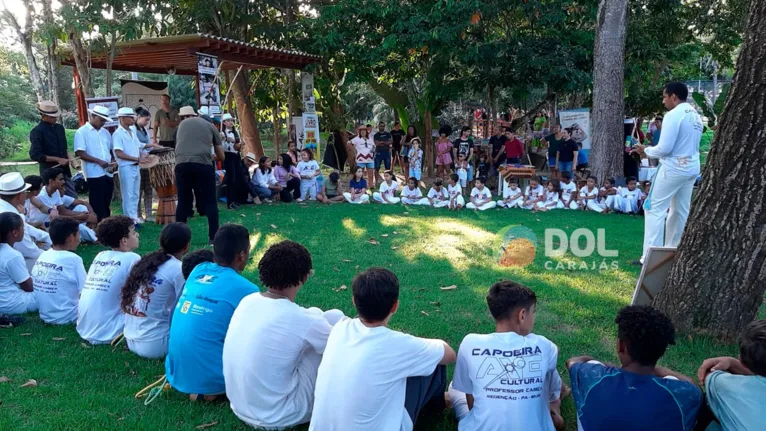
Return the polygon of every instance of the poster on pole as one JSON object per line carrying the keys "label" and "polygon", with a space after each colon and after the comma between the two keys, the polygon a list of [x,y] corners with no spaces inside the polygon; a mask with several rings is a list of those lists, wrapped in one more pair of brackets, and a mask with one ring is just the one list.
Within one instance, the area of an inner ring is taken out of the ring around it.
{"label": "poster on pole", "polygon": [[301,72],[301,78],[302,98],[304,107],[304,111],[308,113],[316,113],[316,103],[314,95],[314,83],[313,74]]}
{"label": "poster on pole", "polygon": [[292,124],[290,128],[289,135],[289,139],[296,143],[296,147],[299,151],[303,149],[303,142],[304,138],[303,133],[303,116],[296,116],[292,118]]}
{"label": "poster on pole", "polygon": [[582,143],[583,150],[586,154],[590,154],[591,142],[590,111],[587,107],[573,110],[559,111],[559,120],[562,128],[572,128],[571,137],[576,143]]}
{"label": "poster on pole", "polygon": [[103,106],[109,108],[109,116],[114,120],[105,122],[104,127],[108,128],[113,127],[119,127],[119,122],[117,119],[117,112],[119,108],[119,97],[99,97],[97,98],[85,98],[87,109],[90,110],[97,106]]}
{"label": "poster on pole", "polygon": [[209,112],[211,116],[220,115],[221,111],[220,105],[221,101],[219,84],[219,80],[217,75],[218,65],[218,61],[217,57],[205,54],[197,53],[198,67],[198,84],[200,99],[200,107],[205,106],[209,108]]}
{"label": "poster on pole", "polygon": [[319,155],[319,120],[317,114],[313,113],[303,113],[303,148],[311,149],[317,158]]}

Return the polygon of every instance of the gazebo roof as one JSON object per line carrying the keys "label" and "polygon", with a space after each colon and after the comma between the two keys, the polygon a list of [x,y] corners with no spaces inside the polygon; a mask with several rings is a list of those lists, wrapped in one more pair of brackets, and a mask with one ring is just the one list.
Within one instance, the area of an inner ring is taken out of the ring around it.
{"label": "gazebo roof", "polygon": [[[253,69],[271,67],[291,69],[304,69],[307,65],[319,62],[319,56],[296,51],[271,48],[206,34],[189,34],[136,40],[117,43],[115,56],[112,67],[115,70],[166,74],[171,68],[175,68],[175,73],[181,75],[196,75],[198,69],[196,53],[202,53],[212,55],[223,61],[222,70],[235,70],[241,66],[247,69]],[[94,53],[91,58],[91,67],[99,69],[106,69],[106,53]],[[61,63],[67,65],[74,65],[74,59],[71,53]]]}

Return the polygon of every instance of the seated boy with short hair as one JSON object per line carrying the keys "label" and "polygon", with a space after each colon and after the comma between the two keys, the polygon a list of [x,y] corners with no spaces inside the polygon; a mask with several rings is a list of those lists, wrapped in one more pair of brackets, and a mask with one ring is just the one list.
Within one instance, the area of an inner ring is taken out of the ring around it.
{"label": "seated boy with short hair", "polygon": [[699,382],[704,382],[706,389],[707,403],[716,419],[707,429],[708,431],[731,430],[766,430],[766,410],[763,405],[766,398],[766,320],[757,320],[747,325],[739,337],[739,359],[731,357],[720,357],[708,359],[703,362],[698,372]]}
{"label": "seated boy with short hair", "polygon": [[487,297],[487,304],[495,322],[495,332],[491,334],[469,334],[463,340],[460,346],[452,384],[448,393],[459,423],[459,430],[493,431],[508,430],[546,430],[563,429],[564,423],[559,411],[562,382],[556,367],[558,355],[558,347],[545,337],[531,333],[535,322],[536,295],[530,288],[511,281],[501,281],[490,287]]}
{"label": "seated boy with short hair", "polygon": [[250,247],[249,232],[244,226],[226,223],[216,234],[214,240],[214,262],[207,262],[197,265],[189,276],[173,313],[165,365],[168,383],[176,390],[190,395],[192,402],[202,394],[206,400],[212,400],[225,393],[222,357],[224,340],[234,311],[244,297],[259,291],[258,287],[240,275],[248,263]]}
{"label": "seated boy with short hair", "polygon": [[383,268],[372,268],[357,275],[352,284],[353,302],[360,317],[336,323],[329,337],[318,373],[310,430],[340,430],[411,431],[420,413],[441,411],[445,408],[446,364],[455,362],[455,351],[443,340],[420,338],[389,329],[387,324],[399,308],[399,281],[391,271]]}
{"label": "seated boy with short hair", "polygon": [[188,280],[191,273],[199,264],[206,262],[214,262],[214,255],[212,250],[206,249],[201,249],[189,253],[184,256],[182,260],[182,275],[186,281]]}
{"label": "seated boy with short hair", "polygon": [[[295,303],[295,299],[313,271],[312,259],[308,250],[300,244],[290,241],[284,241],[270,247],[259,262],[258,269],[261,282],[269,290],[250,295],[243,299],[232,317],[223,347],[223,363],[227,397],[235,414],[249,425],[269,429],[290,427],[309,422],[311,416],[318,367],[333,325],[345,317],[340,310],[323,311],[317,308],[305,308]],[[265,369],[263,364],[271,364]]]}
{"label": "seated boy with short hair", "polygon": [[618,326],[617,353],[621,367],[606,365],[587,356],[570,358],[567,363],[570,373],[573,395],[578,416],[578,428],[586,431],[613,430],[629,431],[638,430],[688,431],[693,428],[702,403],[702,393],[690,378],[657,365],[669,345],[675,344],[675,329],[670,319],[661,312],[649,306],[628,306],[619,311],[616,320]]}

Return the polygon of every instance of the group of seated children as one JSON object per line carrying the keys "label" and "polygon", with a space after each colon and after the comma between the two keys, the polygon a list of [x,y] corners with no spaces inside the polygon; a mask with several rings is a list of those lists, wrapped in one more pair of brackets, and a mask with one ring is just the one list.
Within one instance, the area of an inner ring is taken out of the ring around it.
{"label": "group of seated children", "polygon": [[[213,251],[201,250],[187,255],[192,233],[186,225],[175,223],[165,227],[160,236],[160,250],[141,258],[133,252],[139,245],[132,218],[121,216],[108,217],[95,228],[100,242],[110,249],[98,254],[87,274],[75,251],[79,242],[79,223],[72,219],[54,219],[49,226],[53,245],[39,260],[30,279],[22,255],[11,246],[23,236],[24,222],[18,214],[2,213],[0,221],[0,304],[18,301],[17,313],[31,311],[29,295],[35,295],[43,321],[60,324],[75,322],[78,333],[91,344],[108,343],[124,331],[129,349],[140,356],[164,359],[168,383],[194,400],[227,397],[236,416],[251,426],[278,430],[310,422],[310,430],[411,430],[418,420],[453,407],[460,430],[563,429],[560,401],[570,393],[557,371],[558,347],[548,338],[533,333],[538,298],[531,289],[509,280],[491,285],[486,301],[496,327],[492,334],[466,334],[457,353],[443,340],[418,338],[387,327],[400,306],[398,277],[386,268],[371,268],[356,275],[352,283],[352,302],[358,317],[349,319],[341,311],[302,307],[294,302],[314,270],[310,252],[300,244],[286,240],[269,247],[257,266],[263,291],[240,274],[249,262],[250,240],[246,227],[227,223],[215,234]],[[739,337],[740,358],[715,358],[704,361],[697,376],[706,385],[710,414],[701,414],[703,394],[690,378],[657,365],[669,345],[676,343],[674,325],[664,314],[648,306],[628,306],[618,312],[616,353],[621,365],[615,367],[582,355],[567,361],[580,430],[689,430],[713,419],[710,429],[763,429],[766,413],[761,405],[766,396],[766,320],[752,322]],[[434,187],[440,201],[450,205],[450,196],[440,183]],[[456,362],[453,381],[448,385],[446,365]],[[411,186],[408,199],[422,199]]]}

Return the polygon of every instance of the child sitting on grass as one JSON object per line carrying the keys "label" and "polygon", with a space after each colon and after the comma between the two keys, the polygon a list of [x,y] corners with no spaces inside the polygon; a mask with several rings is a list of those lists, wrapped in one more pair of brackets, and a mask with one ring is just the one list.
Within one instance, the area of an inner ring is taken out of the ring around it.
{"label": "child sitting on grass", "polygon": [[526,188],[524,195],[524,200],[522,204],[522,208],[527,209],[534,209],[538,202],[544,200],[544,196],[545,190],[541,184],[539,183],[539,179],[536,177],[532,177],[529,184]]}
{"label": "child sitting on grass", "polygon": [[24,236],[24,220],[20,215],[9,212],[0,213],[0,314],[21,314],[38,310],[33,285],[33,280],[30,276],[24,257],[18,250],[14,249],[14,244],[22,241]]}
{"label": "child sitting on grass", "polygon": [[124,315],[121,308],[121,292],[133,266],[142,258],[133,251],[139,247],[139,235],[135,228],[135,221],[131,218],[121,214],[103,219],[95,228],[99,243],[111,249],[99,253],[90,266],[78,305],[77,331],[83,339],[92,344],[107,344],[122,333],[124,325]]}
{"label": "child sitting on grass", "polygon": [[349,184],[349,191],[342,194],[347,202],[354,204],[360,204],[369,203],[369,196],[367,193],[368,182],[363,178],[364,170],[362,167],[357,167],[354,171],[354,175]]}
{"label": "child sitting on grass", "polygon": [[471,201],[467,204],[465,208],[482,211],[494,208],[498,205],[493,199],[492,201],[491,192],[485,185],[485,178],[479,177],[474,180],[475,185],[471,192],[470,197]]}
{"label": "child sitting on grass", "polygon": [[509,181],[508,186],[504,189],[503,194],[503,199],[497,201],[497,205],[502,208],[511,208],[522,207],[524,201],[524,197],[523,192],[518,186],[518,180],[512,177]]}
{"label": "child sitting on grass", "polygon": [[638,214],[645,196],[642,190],[638,187],[636,178],[631,176],[626,179],[627,187],[622,187],[618,188],[618,193],[616,196],[616,207],[618,212],[629,214]]}
{"label": "child sitting on grass", "polygon": [[448,392],[461,431],[539,430],[548,431],[564,428],[564,422],[560,410],[561,398],[567,395],[568,389],[564,386],[556,367],[558,355],[558,347],[545,337],[532,333],[535,321],[537,299],[535,293],[529,288],[512,281],[500,281],[490,288],[486,299],[489,310],[495,322],[495,331],[490,334],[468,334],[460,344],[453,380]]}
{"label": "child sitting on grass", "polygon": [[431,206],[435,208],[443,208],[451,205],[450,198],[447,191],[443,186],[442,179],[438,178],[434,180],[432,188],[428,191],[427,198]]}
{"label": "child sitting on grass", "polygon": [[422,192],[417,184],[418,182],[417,178],[413,177],[409,177],[407,186],[402,190],[400,196],[401,202],[406,205],[430,205],[430,201],[426,198],[424,198]]}
{"label": "child sitting on grass", "polygon": [[727,357],[718,357],[705,360],[698,371],[698,378],[706,387],[707,404],[715,417],[715,421],[710,424],[706,431],[735,430],[758,430],[766,427],[766,409],[762,408],[766,397],[766,320],[757,320],[747,325],[739,337],[739,358]]}
{"label": "child sitting on grass", "polygon": [[638,430],[688,431],[692,430],[702,403],[702,393],[690,378],[657,365],[669,345],[675,344],[675,329],[669,318],[659,311],[649,306],[628,306],[619,311],[615,321],[617,325],[617,353],[620,363],[619,367],[604,364],[588,356],[575,357],[568,360],[566,365],[570,373],[573,394],[579,423],[577,428],[590,431],[613,430],[629,431]]}
{"label": "child sitting on grass", "polygon": [[604,212],[605,208],[599,201],[599,191],[596,185],[596,178],[592,176],[589,176],[586,183],[587,184],[580,189],[578,200],[579,209],[594,211],[600,213]]}
{"label": "child sitting on grass", "polygon": [[569,171],[561,172],[561,177],[562,179],[560,184],[561,192],[561,199],[564,209],[569,209],[574,210],[578,209],[577,194],[578,194],[577,185],[572,179],[572,175]]}
{"label": "child sitting on grass", "polygon": [[465,200],[463,196],[463,189],[459,182],[459,178],[458,175],[453,173],[449,176],[448,180],[447,193],[449,197],[449,209],[456,211],[462,209],[465,205]]}
{"label": "child sitting on grass", "polygon": [[618,209],[617,204],[617,189],[614,185],[615,181],[613,178],[608,178],[604,180],[604,185],[600,188],[599,193],[599,201],[601,205],[605,208],[605,212],[607,213],[615,211]]}
{"label": "child sitting on grass", "polygon": [[396,197],[395,194],[398,190],[399,183],[393,180],[393,172],[387,169],[384,173],[384,181],[380,185],[379,192],[373,193],[373,199],[379,203],[388,204],[396,204],[400,202],[400,198]]}
{"label": "child sitting on grass", "polygon": [[544,194],[544,199],[538,202],[533,211],[547,211],[555,209],[562,209],[564,207],[560,199],[560,192],[559,180],[549,180],[546,186],[547,188]]}
{"label": "child sitting on grass", "polygon": [[340,180],[340,174],[336,171],[334,171],[323,181],[321,193],[317,194],[317,200],[323,203],[329,204],[332,203],[339,203],[344,201],[343,190]]}

